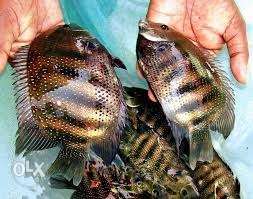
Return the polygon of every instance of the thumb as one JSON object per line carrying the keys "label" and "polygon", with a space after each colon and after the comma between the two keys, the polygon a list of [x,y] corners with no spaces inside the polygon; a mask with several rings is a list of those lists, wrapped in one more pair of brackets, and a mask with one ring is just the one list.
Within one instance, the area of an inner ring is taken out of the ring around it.
{"label": "thumb", "polygon": [[243,19],[240,14],[239,12],[232,20],[230,24],[227,28],[223,36],[224,39],[227,44],[228,49],[230,57],[230,64],[232,72],[234,76],[237,80],[239,82],[245,84],[247,80],[247,67],[249,54],[248,49],[248,45],[246,33],[246,25]]}
{"label": "thumb", "polygon": [[2,72],[6,64],[8,57],[10,54],[13,42],[18,37],[20,29],[19,28],[18,22],[17,15],[15,12],[11,7],[11,3],[14,3],[11,1],[3,1],[3,3],[0,3],[0,11],[1,9],[0,18],[0,73]]}
{"label": "thumb", "polygon": [[8,56],[5,52],[0,50],[0,73],[2,73],[6,64]]}

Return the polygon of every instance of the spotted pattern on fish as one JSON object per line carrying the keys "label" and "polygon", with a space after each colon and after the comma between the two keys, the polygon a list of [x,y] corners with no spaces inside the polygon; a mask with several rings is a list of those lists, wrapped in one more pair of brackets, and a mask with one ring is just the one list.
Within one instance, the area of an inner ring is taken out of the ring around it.
{"label": "spotted pattern on fish", "polygon": [[[110,164],[117,152],[122,132],[125,125],[126,115],[126,106],[123,97],[123,90],[121,84],[116,75],[114,68],[119,66],[119,60],[114,59],[100,42],[86,31],[79,27],[71,25],[62,25],[45,32],[35,38],[29,46],[22,47],[10,61],[14,69],[14,87],[17,97],[17,107],[19,124],[19,128],[16,143],[16,154],[24,153],[26,154],[35,150],[39,150],[59,146],[61,150],[58,157],[49,169],[48,174],[54,174],[62,171],[67,179],[75,178],[74,182],[77,183],[81,178],[84,159],[88,157],[93,152],[107,164]],[[73,165],[76,160],[78,165]],[[69,154],[74,155],[69,158]]]}

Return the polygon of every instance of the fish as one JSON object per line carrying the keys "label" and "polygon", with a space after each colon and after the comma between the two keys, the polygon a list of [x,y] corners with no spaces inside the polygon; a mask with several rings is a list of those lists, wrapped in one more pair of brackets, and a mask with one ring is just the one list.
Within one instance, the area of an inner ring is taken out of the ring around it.
{"label": "fish", "polygon": [[200,198],[203,199],[211,198],[220,199],[238,199],[240,198],[239,191],[240,193],[240,188],[239,183],[235,177],[234,177],[232,172],[228,167],[221,159],[216,152],[212,163],[206,163],[198,162],[195,171],[191,171],[191,175],[200,194]]}
{"label": "fish", "polygon": [[[124,89],[129,96],[127,99],[132,99],[133,103],[129,100],[128,101],[128,108],[130,124],[130,129],[122,136],[119,153],[124,163],[137,170],[143,174],[143,178],[150,182],[150,186],[147,186],[146,191],[153,198],[197,198],[199,195],[198,191],[191,177],[187,166],[179,157],[176,148],[176,144],[162,109],[159,104],[155,103],[148,99],[147,91],[144,92],[136,88]],[[137,99],[135,99],[134,93],[138,93]]]}
{"label": "fish", "polygon": [[187,138],[190,144],[189,162],[191,169],[195,169],[197,161],[206,161],[211,162],[213,158],[213,149],[210,132],[217,131],[227,138],[232,130],[234,126],[235,117],[234,110],[235,103],[233,90],[231,87],[231,83],[226,74],[210,55],[197,46],[187,38],[172,28],[164,24],[156,23],[145,20],[139,21],[139,32],[136,46],[137,62],[138,67],[143,74],[156,97],[158,101],[161,105],[171,127],[179,151],[182,139]]}
{"label": "fish", "polygon": [[[233,174],[233,173],[226,163],[222,160],[216,152],[214,154],[214,158],[212,163],[206,162],[198,162],[196,166],[195,170],[191,170],[187,159],[189,156],[189,144],[185,138],[184,138],[180,147],[180,153],[176,158],[180,158],[182,164],[185,163],[185,168],[188,173],[192,179],[195,188],[198,192],[198,198],[202,199],[207,198],[221,199],[228,198],[235,199],[240,198],[240,185],[237,178]],[[163,112],[161,105],[158,103],[152,102],[148,97],[147,91],[143,89],[137,88],[124,88],[127,94],[124,95],[129,95],[128,99],[130,99],[134,102],[128,101],[127,104],[129,106],[128,111],[133,113],[128,115],[131,122],[132,128],[139,129],[139,131],[143,131],[151,129],[154,129],[158,134],[164,138],[168,146],[172,148],[177,149],[176,143],[170,127],[167,122],[166,117]],[[183,191],[185,195],[187,195],[185,191]]]}
{"label": "fish", "polygon": [[149,195],[141,188],[148,186],[148,182],[141,181],[141,175],[136,171],[132,168],[124,165],[118,165],[114,163],[106,165],[101,162],[97,161],[86,161],[83,177],[81,183],[77,186],[74,185],[72,181],[67,181],[64,177],[60,176],[51,176],[49,184],[51,188],[58,189],[70,189],[74,190],[73,194],[71,195],[71,199],[96,199],[113,198],[117,199],[141,198]]}
{"label": "fish", "polygon": [[49,176],[57,174],[61,174],[68,180],[73,179],[76,186],[81,182],[85,159],[101,158],[107,164],[111,163],[115,156],[120,143],[120,138],[126,123],[126,106],[123,95],[123,88],[114,70],[114,67],[126,69],[125,65],[117,58],[113,57],[101,43],[87,31],[74,24],[68,24],[55,27],[41,34],[34,39],[31,44],[20,48],[13,58],[9,60],[13,68],[14,90],[16,98],[16,104],[18,123],[18,128],[15,146],[15,151],[16,155],[22,154],[25,156],[33,151],[42,150],[54,147],[60,147],[60,153],[47,172]]}
{"label": "fish", "polygon": [[113,195],[112,188],[113,184],[112,183],[113,177],[117,175],[117,172],[115,167],[111,166],[107,168],[106,166],[101,163],[92,161],[86,161],[85,164],[84,174],[81,182],[78,186],[74,185],[72,181],[67,181],[64,177],[60,176],[54,176],[49,179],[50,183],[49,184],[51,188],[58,189],[70,189],[74,190],[73,194],[71,195],[71,199],[101,199],[108,198]]}

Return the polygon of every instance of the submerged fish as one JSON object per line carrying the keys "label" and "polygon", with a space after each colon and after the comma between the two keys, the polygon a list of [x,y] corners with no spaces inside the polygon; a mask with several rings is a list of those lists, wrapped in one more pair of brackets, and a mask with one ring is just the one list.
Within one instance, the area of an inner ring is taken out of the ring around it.
{"label": "submerged fish", "polygon": [[211,59],[190,41],[182,35],[166,25],[144,21],[140,21],[139,26],[139,34],[137,42],[137,53],[138,65],[143,72],[151,88],[155,94],[162,107],[170,125],[177,144],[178,150],[184,136],[188,138],[190,146],[190,151],[189,160],[191,168],[194,169],[197,161],[207,161],[211,162],[213,157],[213,149],[210,136],[210,130],[217,130],[227,138],[234,126],[234,102],[232,89],[230,88],[229,81],[222,70],[217,67]]}
{"label": "submerged fish", "polygon": [[90,156],[94,152],[103,159],[106,164],[109,164],[113,159],[117,151],[120,141],[120,136],[125,124],[126,113],[122,87],[114,71],[114,67],[125,67],[118,59],[113,58],[105,48],[101,45],[97,39],[93,37],[86,31],[77,26],[71,25],[61,25],[40,35],[28,46],[22,47],[10,61],[15,71],[14,74],[15,81],[14,83],[17,106],[19,128],[17,133],[16,146],[16,154],[24,153],[25,155],[34,150],[40,150],[56,146],[60,146],[61,150],[57,158],[48,171],[49,176],[60,172],[67,180],[74,179],[74,184],[78,184],[81,180],[84,164],[84,160]]}
{"label": "submerged fish", "polygon": [[[75,190],[71,198],[73,199],[100,198],[121,198],[123,199],[134,198],[138,199],[143,198],[180,198],[184,199],[197,198],[213,198],[218,199],[231,198],[239,198],[239,189],[237,189],[235,181],[231,172],[216,154],[212,163],[202,163],[198,162],[195,171],[191,171],[184,162],[179,159],[176,152],[176,144],[165,117],[159,104],[150,101],[147,97],[147,91],[142,89],[130,88],[125,88],[127,95],[127,102],[129,106],[129,118],[131,122],[131,131],[123,136],[119,152],[120,156],[117,155],[112,164],[107,166],[97,162],[90,162],[86,164],[82,181],[78,186],[74,186],[72,182],[60,177],[50,179],[51,187],[61,189],[71,189]],[[162,155],[163,149],[152,147],[149,141],[152,141],[153,132],[149,134],[147,133],[151,130],[157,134],[159,143],[164,149],[164,155]],[[186,153],[188,149],[184,144],[188,142],[183,142],[183,148],[181,151]],[[140,139],[146,134],[151,137],[146,136],[146,141]],[[140,144],[138,150],[136,147],[135,143]],[[145,151],[149,151],[149,156]]]}
{"label": "submerged fish", "polygon": [[[171,131],[167,123],[166,118],[163,113],[161,108],[158,104],[147,101],[147,91],[146,94],[139,98],[144,100],[142,102],[137,108],[136,102],[141,101],[130,96],[133,100],[135,107],[127,109],[130,111],[129,118],[132,124],[134,124],[127,134],[126,132],[122,138],[120,149],[120,154],[125,164],[129,163],[130,166],[143,174],[143,178],[150,181],[151,186],[147,187],[147,192],[151,194],[155,198],[198,198],[198,192],[189,173],[187,165],[179,158]],[[160,188],[152,191],[152,187]],[[127,104],[131,106],[130,100]]]}
{"label": "submerged fish", "polygon": [[[231,171],[218,155],[217,153],[214,153],[214,158],[212,163],[204,162],[198,162],[196,166],[195,170],[187,169],[187,165],[185,168],[189,173],[193,180],[194,184],[196,186],[199,193],[198,198],[208,198],[223,199],[228,198],[232,199],[239,198],[239,184]],[[176,150],[176,144],[172,134],[170,128],[167,123],[165,115],[163,114],[162,107],[158,104],[150,101],[147,96],[147,91],[143,93],[143,89],[138,89],[128,88],[124,90],[126,90],[128,95],[130,95],[129,99],[131,98],[134,103],[134,107],[139,107],[137,108],[129,108],[129,110],[132,114],[128,115],[132,123],[136,123],[135,127],[144,131],[148,128],[151,128],[166,140],[166,145]],[[180,145],[180,150],[182,159],[185,159],[185,155],[189,155],[189,146],[188,142],[184,139],[181,146]],[[128,105],[132,107],[131,101],[128,101]],[[186,191],[183,191],[186,196]],[[181,157],[175,157],[176,159]],[[137,159],[139,156],[137,154]],[[135,102],[139,102],[138,104]],[[145,144],[143,148],[144,150]]]}
{"label": "submerged fish", "polygon": [[118,173],[115,167],[111,166],[107,168],[106,166],[102,164],[98,164],[95,162],[86,162],[84,171],[84,175],[81,182],[78,186],[75,186],[72,181],[69,181],[59,176],[51,177],[50,180],[50,185],[52,188],[61,189],[71,189],[75,190],[71,197],[71,199],[102,199],[109,198],[109,195],[113,195],[112,189],[113,185],[112,183],[114,179],[112,178],[118,178],[117,173]]}
{"label": "submerged fish", "polygon": [[229,168],[223,162],[218,156],[219,155],[215,154],[214,159],[212,163],[197,163],[196,169],[191,174],[197,187],[200,194],[200,198],[205,199],[213,198],[218,199],[236,199],[240,198],[239,193],[239,185]]}
{"label": "submerged fish", "polygon": [[142,181],[141,175],[136,171],[130,167],[126,166],[117,166],[116,164],[112,164],[107,166],[101,163],[93,161],[93,162],[90,161],[85,164],[84,174],[81,183],[77,186],[75,186],[72,181],[69,181],[64,178],[60,176],[55,176],[50,178],[50,187],[58,189],[71,189],[75,190],[70,199],[92,199],[119,198],[123,199],[136,198],[142,198],[146,196],[152,196],[147,194],[144,189],[150,184],[146,181]]}

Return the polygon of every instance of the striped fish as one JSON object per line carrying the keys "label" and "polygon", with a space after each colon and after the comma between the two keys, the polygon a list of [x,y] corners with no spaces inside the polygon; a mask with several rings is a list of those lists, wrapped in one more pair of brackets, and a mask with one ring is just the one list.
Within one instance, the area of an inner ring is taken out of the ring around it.
{"label": "striped fish", "polygon": [[189,162],[192,169],[194,169],[197,161],[207,161],[211,162],[213,157],[213,149],[210,136],[210,130],[217,130],[227,138],[234,126],[234,103],[233,94],[229,81],[222,70],[217,67],[213,61],[189,40],[179,33],[163,24],[154,23],[145,21],[140,21],[139,26],[139,34],[137,44],[137,54],[138,66],[143,73],[161,105],[170,125],[177,144],[178,149],[184,137],[188,138],[190,145],[190,153]]}
{"label": "striped fish", "polygon": [[[148,179],[155,184],[157,184],[164,188],[164,191],[160,190],[149,190],[149,192],[156,192],[155,198],[198,198],[198,192],[188,171],[187,165],[179,158],[173,136],[161,108],[158,104],[148,101],[147,93],[139,99],[143,99],[140,105],[136,108],[138,100],[134,99],[134,108],[128,108],[131,124],[135,124],[137,120],[137,125],[133,125],[129,132],[124,134],[121,141],[120,150],[123,161],[142,173]],[[128,105],[132,105],[128,100]]]}
{"label": "striped fish", "polygon": [[[129,115],[133,128],[142,133],[126,134],[127,138],[124,142],[124,147],[122,147],[127,155],[131,157],[129,161],[139,168],[143,168],[147,166],[147,162],[151,162],[151,165],[155,164],[159,167],[152,167],[148,168],[155,174],[158,173],[162,174],[160,169],[164,168],[163,164],[166,163],[176,170],[186,170],[193,180],[193,182],[197,189],[192,189],[198,191],[198,197],[190,192],[189,188],[181,190],[181,195],[178,195],[178,198],[199,198],[204,199],[208,198],[219,199],[236,199],[240,198],[239,193],[240,185],[229,168],[215,152],[214,155],[213,163],[203,162],[198,162],[196,166],[195,170],[188,169],[188,164],[183,164],[185,163],[178,158],[187,159],[189,152],[189,143],[184,139],[180,147],[180,158],[176,152],[176,144],[170,128],[167,123],[165,115],[163,114],[162,107],[157,103],[152,102],[147,95],[147,91],[144,92],[143,89],[131,88],[125,88],[128,98],[127,105],[133,108],[128,108],[130,114]],[[163,156],[157,148],[157,145],[153,144],[153,149],[150,143],[157,137],[162,138],[164,141],[160,144],[165,151]],[[176,181],[173,190],[179,190],[184,184],[179,185]],[[144,132],[151,130],[154,131],[148,134]],[[167,197],[172,199],[172,194]],[[169,146],[169,149],[164,148]]]}
{"label": "striped fish", "polygon": [[62,148],[56,160],[48,171],[49,175],[60,173],[68,180],[73,178],[74,184],[78,184],[81,180],[85,160],[92,155],[101,157],[107,165],[110,163],[116,154],[120,140],[120,136],[125,124],[125,103],[123,99],[123,92],[122,87],[114,71],[114,67],[126,68],[118,59],[112,57],[96,38],[92,37],[88,32],[75,25],[62,25],[48,31],[40,35],[28,46],[22,47],[10,61],[14,69],[14,84],[17,106],[19,128],[17,133],[16,146],[16,155],[24,152],[24,156],[34,150],[41,150],[57,146]]}
{"label": "striped fish", "polygon": [[203,199],[238,199],[240,198],[239,193],[239,185],[236,180],[229,168],[223,162],[218,156],[219,155],[215,154],[214,159],[212,163],[198,163],[195,170],[196,171],[192,171],[192,176],[196,185],[198,188],[200,194],[200,198]]}

